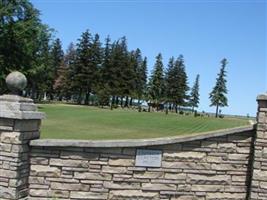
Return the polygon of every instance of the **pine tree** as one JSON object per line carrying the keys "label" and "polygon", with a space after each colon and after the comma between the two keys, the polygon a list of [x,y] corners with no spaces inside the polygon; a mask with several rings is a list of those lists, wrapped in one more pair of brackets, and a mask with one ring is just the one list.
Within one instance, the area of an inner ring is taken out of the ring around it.
{"label": "pine tree", "polygon": [[200,78],[199,73],[196,77],[194,84],[191,90],[190,98],[190,102],[189,103],[191,107],[192,105],[192,111],[194,111],[194,108],[197,108],[199,103],[199,76]]}
{"label": "pine tree", "polygon": [[67,69],[68,71],[66,63],[63,61],[62,61],[60,66],[58,67],[57,72],[57,77],[54,82],[53,88],[55,93],[57,96],[59,101],[61,101],[63,98],[65,92],[67,72]]}
{"label": "pine tree", "polygon": [[96,94],[99,87],[99,83],[101,78],[100,75],[100,71],[102,66],[103,60],[103,52],[102,45],[100,41],[100,38],[98,34],[95,34],[94,38],[92,42],[91,49],[92,58],[91,60],[92,68],[95,70],[94,75],[95,76],[92,81],[93,81],[92,86],[92,93]]}
{"label": "pine tree", "polygon": [[[131,54],[128,50],[127,44],[127,40],[125,36],[121,38],[120,46],[122,55],[121,56],[122,58],[120,62],[121,78],[120,86],[121,94],[121,105],[123,105],[122,102],[123,97],[126,97],[124,107],[128,107],[129,105],[129,98],[134,92],[135,87],[136,89],[136,84],[135,80],[136,80],[135,66],[130,63],[131,58]],[[136,59],[134,58],[133,58],[134,60]]]}
{"label": "pine tree", "polygon": [[132,83],[133,69],[129,62],[129,53],[127,49],[127,42],[125,37],[123,37],[119,40],[114,42],[111,49],[110,68],[112,75],[111,79],[110,84],[111,93],[113,97],[113,103],[115,98],[116,99],[115,104],[119,104],[118,103],[120,97],[121,102],[121,106],[123,106],[123,98],[130,95],[130,92],[132,87]]}
{"label": "pine tree", "polygon": [[[175,62],[175,68],[177,71],[177,81],[179,81],[175,84],[177,84],[177,90],[175,95],[176,103],[179,106],[185,106],[188,99],[189,98],[187,93],[189,89],[188,83],[187,79],[188,79],[185,69],[185,67],[183,55],[180,55]],[[177,108],[176,109],[177,111]]]}
{"label": "pine tree", "polygon": [[159,105],[162,100],[163,100],[164,94],[164,68],[162,60],[162,56],[160,52],[156,57],[156,62],[153,69],[152,74],[149,81],[149,96],[150,96],[152,101],[156,104],[157,110],[159,107]]}
{"label": "pine tree", "polygon": [[90,94],[95,83],[96,83],[97,71],[97,67],[93,62],[92,43],[92,39],[91,35],[87,29],[82,35],[77,45],[77,54],[75,64],[75,73],[73,81],[73,85],[78,89],[78,103],[81,104],[82,100],[82,95],[85,94],[85,97],[84,104],[88,105],[89,103]]}
{"label": "pine tree", "polygon": [[[29,82],[27,92],[31,91],[35,80],[41,80],[34,78],[38,77],[41,71],[45,73],[43,70],[45,65],[47,61],[40,63],[42,53],[42,46],[45,46],[46,40],[42,40],[45,34],[47,39],[48,37],[49,43],[51,39],[50,35],[51,31],[43,24],[41,22],[39,18],[39,11],[28,1],[0,1],[0,42],[0,93],[4,92],[6,88],[4,81],[4,79],[8,73],[15,70],[19,70],[27,76]],[[36,83],[34,87],[36,92],[37,83]]]}
{"label": "pine tree", "polygon": [[110,64],[109,68],[110,76],[109,84],[110,92],[112,96],[112,106],[113,108],[113,104],[118,104],[118,100],[119,96],[122,96],[122,75],[121,66],[122,54],[119,41],[114,41],[111,48],[110,60]]}
{"label": "pine tree", "polygon": [[168,64],[165,77],[165,94],[166,102],[174,104],[176,99],[177,87],[177,79],[178,75],[177,68],[174,64],[174,57],[171,57]]}
{"label": "pine tree", "polygon": [[32,61],[32,66],[30,70],[28,71],[27,76],[28,82],[29,88],[28,86],[27,94],[31,96],[32,99],[39,99],[39,102],[40,101],[42,97],[46,95],[46,93],[49,89],[49,85],[48,82],[50,75],[51,63],[51,47],[50,42],[51,38],[51,34],[49,31],[48,27],[44,26],[42,26],[38,36],[38,50],[36,53],[35,57]]}
{"label": "pine tree", "polygon": [[139,70],[140,82],[140,96],[139,98],[142,98],[140,97],[146,95],[145,94],[145,93],[147,86],[147,58],[146,56],[143,60]]}
{"label": "pine tree", "polygon": [[127,81],[130,87],[128,87],[131,98],[130,99],[130,104],[129,101],[129,97],[127,96],[126,95],[125,106],[128,106],[128,104],[132,105],[132,99],[133,97],[137,98],[138,96],[138,91],[140,91],[140,89],[139,74],[138,74],[140,66],[139,60],[143,58],[141,58],[141,53],[139,49],[135,50],[134,52],[134,50],[129,53],[129,64],[127,67],[129,71],[130,69],[130,76],[128,81]]}
{"label": "pine tree", "polygon": [[141,53],[141,51],[138,47],[138,50],[137,48],[134,54],[135,66],[136,82],[135,85],[136,85],[134,93],[138,100],[138,102],[139,104],[142,97],[143,97],[146,86],[147,76],[147,60],[146,56],[143,60]]}
{"label": "pine tree", "polygon": [[63,82],[63,90],[65,94],[68,98],[71,98],[71,96],[74,92],[75,91],[74,84],[75,69],[76,69],[75,65],[76,57],[77,54],[75,45],[71,42],[68,47],[65,54],[64,58],[64,62],[66,67],[66,75]]}
{"label": "pine tree", "polygon": [[111,40],[109,36],[105,39],[105,46],[104,51],[103,64],[101,65],[100,72],[100,80],[98,86],[97,93],[99,102],[101,106],[103,106],[109,104],[109,99],[111,94],[113,77],[115,75],[112,73],[111,64],[111,47],[112,49]]}
{"label": "pine tree", "polygon": [[226,72],[225,68],[227,64],[228,64],[227,59],[223,58],[221,62],[221,67],[220,71],[216,80],[216,84],[210,94],[211,105],[209,106],[216,106],[216,117],[218,117],[218,111],[219,107],[229,106],[228,105],[228,101],[226,96],[227,92],[226,81],[227,83],[226,76]]}
{"label": "pine tree", "polygon": [[47,82],[49,89],[50,99],[54,99],[54,95],[59,95],[60,91],[55,89],[60,85],[55,85],[56,81],[59,82],[58,80],[61,72],[62,72],[64,65],[64,51],[63,53],[61,42],[59,38],[57,38],[53,44],[52,46],[51,55],[51,67],[49,71],[49,77],[47,81]]}

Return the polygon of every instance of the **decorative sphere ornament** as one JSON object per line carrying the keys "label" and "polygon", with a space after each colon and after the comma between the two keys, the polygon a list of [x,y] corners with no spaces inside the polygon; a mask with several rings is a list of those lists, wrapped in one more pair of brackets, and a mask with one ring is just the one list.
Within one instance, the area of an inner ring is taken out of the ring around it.
{"label": "decorative sphere ornament", "polygon": [[6,77],[6,82],[8,89],[13,93],[11,94],[16,94],[18,95],[24,90],[27,85],[27,79],[24,74],[20,73],[22,72],[15,71],[11,73]]}

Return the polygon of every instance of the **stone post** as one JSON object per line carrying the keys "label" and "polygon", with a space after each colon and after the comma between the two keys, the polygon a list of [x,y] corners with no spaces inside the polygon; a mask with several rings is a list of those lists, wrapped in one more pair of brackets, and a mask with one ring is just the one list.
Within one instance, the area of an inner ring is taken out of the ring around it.
{"label": "stone post", "polygon": [[40,135],[39,130],[42,118],[44,118],[44,114],[37,111],[37,107],[31,99],[21,97],[13,93],[20,92],[26,86],[25,81],[26,79],[24,75],[18,72],[13,72],[7,77],[10,77],[6,81],[13,94],[0,96],[0,199],[22,199],[28,195],[28,180],[30,169],[30,163],[29,159],[30,153],[30,148],[29,144],[30,140],[39,138]]}
{"label": "stone post", "polygon": [[254,144],[254,161],[252,169],[253,170],[252,174],[252,178],[251,189],[250,199],[267,199],[267,93],[265,94],[259,95],[257,98],[258,103],[257,124],[256,136]]}

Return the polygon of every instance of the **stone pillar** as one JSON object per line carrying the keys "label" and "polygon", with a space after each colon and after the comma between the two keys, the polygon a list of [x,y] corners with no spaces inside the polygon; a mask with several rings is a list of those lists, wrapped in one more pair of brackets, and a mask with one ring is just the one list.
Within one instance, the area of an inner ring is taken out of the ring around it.
{"label": "stone pillar", "polygon": [[[29,159],[30,153],[30,148],[29,144],[30,140],[39,138],[40,134],[39,131],[41,120],[44,116],[44,113],[38,112],[36,106],[31,99],[26,98],[16,95],[4,95],[0,97],[0,199],[22,199],[28,195],[28,180],[30,169],[30,163]],[[15,89],[16,85],[14,85]]]}
{"label": "stone pillar", "polygon": [[265,94],[259,95],[257,98],[258,103],[257,124],[256,136],[254,144],[254,161],[252,171],[253,169],[252,175],[251,190],[250,199],[267,199],[267,93]]}

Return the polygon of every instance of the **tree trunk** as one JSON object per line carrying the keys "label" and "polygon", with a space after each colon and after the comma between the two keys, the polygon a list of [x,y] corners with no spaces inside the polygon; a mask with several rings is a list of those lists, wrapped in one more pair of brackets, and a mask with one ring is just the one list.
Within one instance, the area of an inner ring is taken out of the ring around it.
{"label": "tree trunk", "polygon": [[217,118],[218,117],[218,113],[219,105],[217,103],[216,108],[216,113],[215,117]]}
{"label": "tree trunk", "polygon": [[54,97],[52,93],[49,93],[50,99],[52,102],[54,99]]}
{"label": "tree trunk", "polygon": [[115,96],[112,96],[112,100],[110,105],[110,109],[113,110],[113,107],[115,103]]}
{"label": "tree trunk", "polygon": [[119,103],[119,98],[120,97],[116,96],[116,103],[117,107]]}
{"label": "tree trunk", "polygon": [[165,107],[165,114],[168,115],[169,106],[167,102],[167,105]]}
{"label": "tree trunk", "polygon": [[130,103],[129,101],[130,107],[132,107],[133,99],[134,98],[130,98]]}
{"label": "tree trunk", "polygon": [[126,98],[125,102],[124,107],[127,107],[128,109],[129,105],[128,107],[129,103],[129,97],[127,95]]}
{"label": "tree trunk", "polygon": [[122,98],[121,96],[120,101],[121,108],[123,108],[123,96]]}
{"label": "tree trunk", "polygon": [[175,104],[175,112],[177,115],[178,111],[177,104]]}
{"label": "tree trunk", "polygon": [[33,83],[32,88],[31,95],[31,99],[35,99],[36,90],[36,86],[35,83]]}
{"label": "tree trunk", "polygon": [[81,104],[82,98],[81,100],[82,96],[82,89],[80,88],[78,96],[78,102],[77,102],[80,106]]}
{"label": "tree trunk", "polygon": [[47,99],[47,93],[45,91],[44,94],[43,100],[46,101]]}
{"label": "tree trunk", "polygon": [[89,105],[90,91],[91,90],[87,89],[86,94],[85,100],[84,104],[87,105]]}

